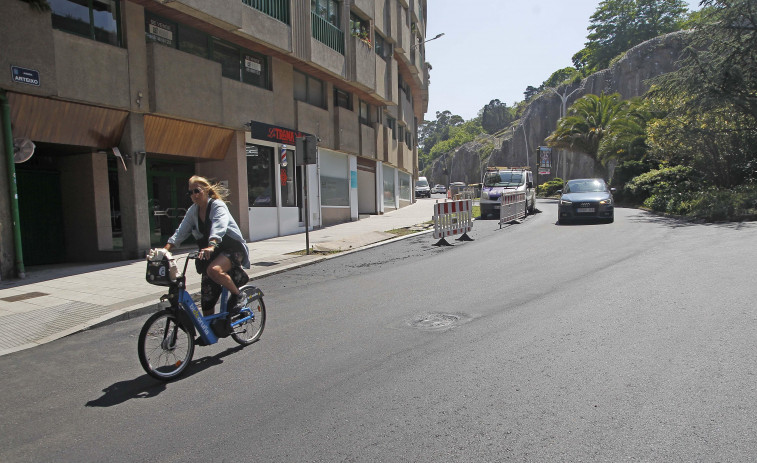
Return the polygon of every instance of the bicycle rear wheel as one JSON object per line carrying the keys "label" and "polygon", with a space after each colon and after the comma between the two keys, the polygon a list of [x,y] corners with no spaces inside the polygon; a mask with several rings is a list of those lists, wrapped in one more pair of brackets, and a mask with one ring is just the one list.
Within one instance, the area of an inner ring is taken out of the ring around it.
{"label": "bicycle rear wheel", "polygon": [[[250,299],[257,291],[256,287],[250,286],[239,288],[248,302],[245,307],[251,311],[252,318],[239,325],[232,327],[231,337],[238,343],[242,345],[248,345],[258,340],[262,334],[264,328],[266,317],[265,305],[261,296],[251,300]],[[231,322],[244,318],[250,315],[244,309],[241,313],[232,317]]]}
{"label": "bicycle rear wheel", "polygon": [[173,313],[167,310],[163,310],[150,316],[143,326],[138,339],[138,354],[141,365],[150,376],[160,380],[167,381],[177,378],[189,364],[192,358],[194,349],[194,340],[190,332],[179,321]]}

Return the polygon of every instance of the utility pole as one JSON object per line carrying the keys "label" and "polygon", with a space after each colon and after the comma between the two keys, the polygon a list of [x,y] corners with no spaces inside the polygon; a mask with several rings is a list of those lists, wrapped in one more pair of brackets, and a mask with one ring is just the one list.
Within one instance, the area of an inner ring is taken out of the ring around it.
{"label": "utility pole", "polygon": [[[561,100],[561,105],[560,118],[562,119],[566,114],[566,109],[567,101],[572,95],[580,90],[583,90],[586,81],[584,80],[580,86],[567,94],[568,89],[567,85],[561,95],[556,88],[550,87],[546,89],[551,91],[558,96]],[[563,180],[567,181],[566,175],[567,167],[567,158],[566,154],[563,154],[562,159],[562,170]]]}

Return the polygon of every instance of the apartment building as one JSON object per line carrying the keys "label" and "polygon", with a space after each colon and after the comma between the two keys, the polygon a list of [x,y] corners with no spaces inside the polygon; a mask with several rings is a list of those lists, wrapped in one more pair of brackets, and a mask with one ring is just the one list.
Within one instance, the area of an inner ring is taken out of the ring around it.
{"label": "apartment building", "polygon": [[[196,173],[224,183],[230,191],[230,209],[249,241],[302,232],[306,225],[322,227],[404,207],[414,201],[412,184],[417,175],[417,126],[428,106],[428,78],[423,46],[426,28],[426,0],[47,0],[51,11],[38,11],[33,0],[0,0],[0,88],[13,140],[29,139],[37,146],[31,158],[19,163],[1,163],[0,180],[4,192],[10,191],[15,170],[23,261],[26,265],[140,258],[148,248],[164,245],[192,203],[186,194],[187,178]],[[0,194],[0,269],[5,279],[13,272],[13,196]],[[318,139],[318,159],[316,164],[300,164],[295,139],[309,135]]]}

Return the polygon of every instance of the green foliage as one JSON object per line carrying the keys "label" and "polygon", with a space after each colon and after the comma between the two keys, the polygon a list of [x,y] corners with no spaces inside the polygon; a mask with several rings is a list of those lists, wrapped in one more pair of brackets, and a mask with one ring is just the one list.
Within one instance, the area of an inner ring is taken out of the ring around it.
{"label": "green foliage", "polygon": [[446,140],[436,143],[430,151],[430,160],[436,159],[444,154],[452,152],[457,148],[468,142],[475,140],[476,136],[480,135],[482,132],[480,121],[476,118],[466,122],[458,126],[453,126],[449,128],[449,136]]}
{"label": "green foliage", "polygon": [[655,93],[673,101],[682,94],[688,95],[684,104],[680,105],[682,109],[699,113],[729,107],[751,120],[747,126],[752,130],[757,130],[757,9],[753,0],[704,0],[700,21],[693,30],[690,44],[678,70],[655,79],[656,88]]}
{"label": "green foliage", "polygon": [[495,100],[491,100],[489,104],[485,105],[479,113],[481,121],[481,125],[484,131],[489,134],[495,133],[505,127],[509,126],[514,119],[513,110],[496,98]]}
{"label": "green foliage", "polygon": [[600,145],[607,133],[612,133],[612,125],[623,123],[626,119],[627,111],[627,103],[622,100],[618,93],[610,95],[603,94],[599,96],[590,94],[578,99],[568,110],[567,116],[559,120],[556,130],[546,139],[548,146],[585,154],[594,160],[596,173],[605,178],[606,174],[601,167],[610,159],[600,156]]}
{"label": "green foliage", "polygon": [[460,126],[466,122],[461,116],[452,114],[450,111],[446,110],[441,112],[436,112],[436,121],[424,121],[418,126],[419,150],[419,170],[425,169],[435,159],[430,153],[437,143],[450,139],[450,132],[451,128]]}
{"label": "green foliage", "polygon": [[584,48],[573,56],[573,62],[576,69],[594,71],[607,68],[613,58],[635,46],[654,37],[681,29],[686,19],[686,3],[682,0],[603,0],[590,19],[589,34]]}
{"label": "green foliage", "polygon": [[610,185],[617,190],[614,196],[616,201],[620,203],[633,203],[633,194],[626,192],[625,188],[627,183],[639,176],[656,168],[656,164],[652,163],[647,160],[625,160],[617,164],[614,170]]}
{"label": "green foliage", "polygon": [[690,167],[680,166],[665,167],[647,172],[634,178],[625,184],[625,191],[628,199],[638,204],[642,204],[654,210],[666,212],[670,201],[679,202],[692,200],[696,193],[703,191],[708,186],[700,174]]}
{"label": "green foliage", "polygon": [[562,190],[564,182],[562,178],[557,177],[553,179],[541,184],[537,186],[537,194],[542,197],[549,197],[553,196],[557,194],[557,190]]}

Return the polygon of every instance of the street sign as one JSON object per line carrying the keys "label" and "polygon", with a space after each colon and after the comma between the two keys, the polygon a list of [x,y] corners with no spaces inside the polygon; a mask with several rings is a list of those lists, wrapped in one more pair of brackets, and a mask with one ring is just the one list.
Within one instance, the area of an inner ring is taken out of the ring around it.
{"label": "street sign", "polygon": [[23,68],[16,66],[11,66],[12,76],[13,82],[31,85],[36,86],[40,86],[40,79],[39,72],[35,70]]}

